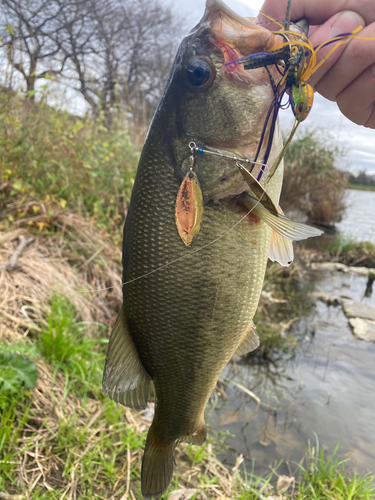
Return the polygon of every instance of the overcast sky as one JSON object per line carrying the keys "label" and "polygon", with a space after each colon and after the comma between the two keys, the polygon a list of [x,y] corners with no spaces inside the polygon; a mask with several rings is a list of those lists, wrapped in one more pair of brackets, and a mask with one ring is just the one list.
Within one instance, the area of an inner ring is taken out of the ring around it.
{"label": "overcast sky", "polygon": [[[300,125],[300,128],[324,128],[334,135],[339,143],[345,148],[348,153],[341,167],[345,169],[356,170],[364,170],[375,173],[375,130],[368,129],[354,124],[342,115],[335,104],[325,99],[318,94],[315,94],[315,100],[313,108],[309,116],[305,122]],[[187,30],[192,27],[199,21],[203,14],[205,6],[205,0],[178,0],[175,4],[176,11],[186,19],[187,25]],[[263,2],[262,0],[225,0],[228,6],[238,13],[244,16],[256,16]],[[291,109],[280,111],[281,122],[284,130],[288,130],[293,120]]]}

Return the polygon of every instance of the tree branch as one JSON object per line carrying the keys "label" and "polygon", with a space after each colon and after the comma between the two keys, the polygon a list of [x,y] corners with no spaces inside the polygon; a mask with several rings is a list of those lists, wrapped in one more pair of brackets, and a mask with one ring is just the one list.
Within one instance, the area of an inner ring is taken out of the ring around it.
{"label": "tree branch", "polygon": [[21,235],[19,237],[19,243],[13,254],[10,258],[8,262],[5,264],[0,266],[0,272],[4,269],[10,271],[20,267],[19,263],[18,265],[18,260],[25,249],[26,247],[34,241],[34,237],[26,238],[25,236]]}

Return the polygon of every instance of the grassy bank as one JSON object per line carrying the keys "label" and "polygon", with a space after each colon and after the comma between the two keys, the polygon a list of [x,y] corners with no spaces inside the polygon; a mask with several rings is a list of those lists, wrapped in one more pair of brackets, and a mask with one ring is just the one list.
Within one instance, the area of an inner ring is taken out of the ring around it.
{"label": "grassy bank", "polygon": [[[2,345],[0,360],[0,499],[60,499],[65,498],[122,500],[129,498],[140,500],[140,466],[145,437],[153,412],[152,405],[143,412],[135,412],[110,402],[101,392],[101,379],[109,331],[121,301],[119,250],[109,238],[84,219],[62,212],[54,217],[55,225],[34,234],[35,240],[19,259],[19,269],[1,271],[0,278],[6,292],[2,299],[0,336]],[[202,448],[185,444],[178,447],[176,458],[177,468],[173,481],[164,499],[176,500],[217,498],[258,500],[262,498],[295,499],[370,500],[374,493],[372,478],[368,476],[346,476],[343,462],[311,447],[302,463],[296,465],[291,478],[278,477],[277,470],[264,478],[256,477],[245,471],[241,455],[232,469],[227,469],[215,457],[225,449],[225,436],[209,431],[209,439]],[[277,266],[271,266],[262,313],[267,314],[267,307],[292,309],[297,302],[298,290],[292,288],[293,279],[298,279],[300,271],[296,270],[287,280]],[[8,262],[15,249],[22,229],[0,233],[0,263]],[[287,344],[275,345],[267,336],[263,339],[279,351],[289,348]],[[284,281],[283,296],[274,283]],[[272,356],[272,351],[260,353],[263,357]],[[293,348],[293,339],[285,336],[289,344]]]}
{"label": "grassy bank", "polygon": [[298,257],[303,263],[308,265],[312,262],[338,262],[349,266],[360,267],[375,268],[375,245],[367,241],[357,241],[349,235],[339,233],[335,238],[329,241],[326,247],[322,247],[319,251],[305,247],[303,243],[298,245],[297,250]]}
{"label": "grassy bank", "polygon": [[247,356],[261,357],[265,360],[288,353],[293,354],[299,340],[290,328],[307,315],[314,305],[309,294],[309,282],[302,280],[306,270],[296,262],[288,268],[269,262],[267,269],[260,302],[254,320],[256,326],[260,336],[260,346],[256,351]]}
{"label": "grassy bank", "polygon": [[304,215],[310,223],[326,226],[330,226],[335,222],[339,220],[345,208],[344,197],[346,181],[337,166],[345,155],[344,151],[340,148],[327,130],[310,130],[306,129],[296,135],[286,153],[284,159],[285,167],[284,178],[280,201],[280,205],[286,213],[297,212]]}
{"label": "grassy bank", "polygon": [[[64,296],[52,295],[44,317],[28,327],[28,336],[24,337],[25,325],[13,330],[0,356],[0,491],[5,499],[55,499],[70,498],[93,499],[140,499],[140,464],[146,433],[152,418],[152,405],[145,412],[135,412],[117,405],[104,398],[100,386],[108,332],[108,328],[98,322],[82,321],[73,305]],[[216,454],[224,449],[223,437],[211,432],[208,440],[202,448],[183,444],[178,447],[176,458],[177,470],[168,493],[162,497],[176,500],[217,498],[257,500],[263,498],[293,499],[370,500],[375,492],[371,476],[347,477],[343,462],[338,460],[336,453],[328,457],[319,447],[309,447],[304,461],[296,465],[293,477],[278,476],[277,470],[263,479],[245,472],[240,456],[232,469],[225,468],[216,458]]]}
{"label": "grassy bank", "polygon": [[94,121],[84,117],[75,117],[68,113],[54,109],[42,102],[37,103],[22,99],[17,94],[0,92],[0,227],[4,230],[9,229],[16,220],[18,226],[32,226],[39,230],[52,226],[51,219],[60,208],[89,218],[95,222],[97,227],[107,232],[120,243],[121,231],[133,182],[139,152],[131,147],[128,132],[122,128],[122,123],[115,119],[113,129],[109,131],[106,127],[104,117],[100,116]]}

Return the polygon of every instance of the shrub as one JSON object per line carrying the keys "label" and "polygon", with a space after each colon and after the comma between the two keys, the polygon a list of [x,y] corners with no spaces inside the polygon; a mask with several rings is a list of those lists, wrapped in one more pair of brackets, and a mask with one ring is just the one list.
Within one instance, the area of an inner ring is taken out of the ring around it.
{"label": "shrub", "polygon": [[[14,93],[0,92],[0,148],[2,152],[0,162],[0,219],[29,217],[39,215],[43,210],[47,212],[56,204],[63,208],[93,218],[99,226],[118,231],[124,219],[134,177],[137,155],[130,145],[128,132],[118,120],[109,131],[105,126],[104,117],[100,116],[94,120],[83,117],[76,117],[66,112],[57,110],[42,102],[38,103],[23,100]],[[33,198],[37,200],[37,204],[31,202]]]}
{"label": "shrub", "polygon": [[336,166],[338,161],[343,158],[344,152],[334,143],[326,132],[315,131],[302,132],[293,140],[285,156],[285,174],[280,203],[284,211],[288,212],[297,210],[305,214],[309,222],[322,225],[331,225],[339,220],[345,207],[343,200],[346,181]]}

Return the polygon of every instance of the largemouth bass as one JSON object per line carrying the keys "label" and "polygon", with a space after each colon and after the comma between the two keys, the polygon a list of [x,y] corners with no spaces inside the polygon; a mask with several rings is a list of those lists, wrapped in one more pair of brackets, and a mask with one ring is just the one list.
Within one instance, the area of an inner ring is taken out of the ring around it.
{"label": "largemouth bass", "polygon": [[[152,391],[155,398],[155,416],[148,433],[142,465],[142,492],[145,499],[159,498],[167,489],[173,473],[173,451],[180,440],[202,445],[206,437],[204,409],[223,369],[233,356],[249,352],[258,346],[258,337],[252,321],[259,301],[268,255],[286,265],[292,258],[291,241],[320,233],[316,230],[290,221],[282,216],[278,205],[283,173],[282,164],[268,182],[265,178],[249,189],[248,171],[242,173],[235,161],[224,156],[253,159],[273,95],[269,75],[264,67],[247,71],[239,64],[225,66],[226,62],[251,53],[269,51],[283,39],[233,12],[219,0],[208,0],[202,20],[181,43],[163,96],[152,122],[140,159],[124,230],[123,255],[123,305],[110,338],[103,381],[104,392],[113,400],[134,408],[145,408]],[[282,147],[281,135],[277,130],[269,159],[270,165]],[[188,220],[185,241],[183,235],[184,217],[179,213],[179,202]],[[280,77],[275,68],[269,68],[276,83]]]}

